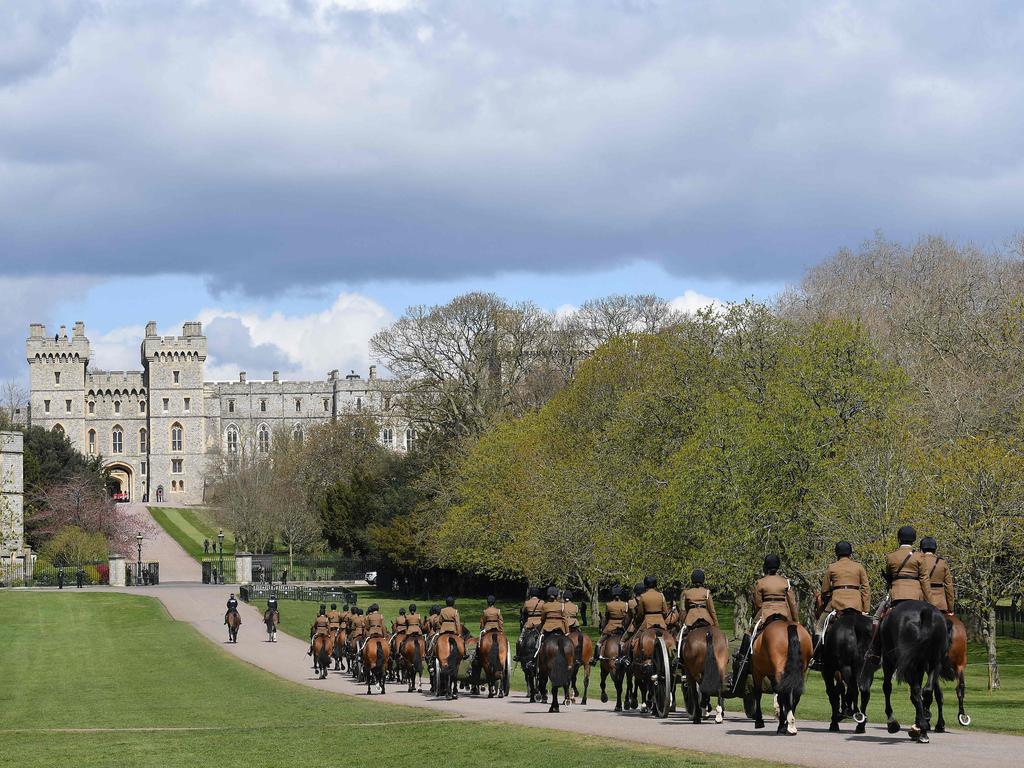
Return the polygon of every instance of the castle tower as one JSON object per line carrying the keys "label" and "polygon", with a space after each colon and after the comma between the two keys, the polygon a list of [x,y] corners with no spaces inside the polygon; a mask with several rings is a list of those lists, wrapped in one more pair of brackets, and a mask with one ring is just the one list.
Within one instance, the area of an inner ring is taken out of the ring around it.
{"label": "castle tower", "polygon": [[141,349],[144,374],[150,398],[149,419],[149,500],[192,504],[201,502],[203,497],[205,429],[204,417],[204,365],[207,354],[207,344],[200,322],[185,322],[181,336],[160,337],[157,333],[156,322],[149,322]]}
{"label": "castle tower", "polygon": [[67,334],[66,327],[62,325],[58,333],[50,338],[43,324],[35,323],[30,325],[30,334],[26,344],[26,353],[30,374],[30,402],[29,423],[34,426],[62,430],[76,447],[84,445],[85,401],[85,387],[86,371],[90,356],[90,344],[85,335],[83,322],[79,321],[74,324],[71,338]]}

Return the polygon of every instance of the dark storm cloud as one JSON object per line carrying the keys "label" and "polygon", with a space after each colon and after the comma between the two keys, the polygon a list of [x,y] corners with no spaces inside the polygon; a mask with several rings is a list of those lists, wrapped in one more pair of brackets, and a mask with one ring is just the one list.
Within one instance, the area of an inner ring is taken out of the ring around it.
{"label": "dark storm cloud", "polygon": [[204,331],[207,337],[208,351],[211,361],[221,366],[232,365],[251,374],[255,378],[268,378],[272,370],[287,370],[293,365],[285,352],[273,344],[268,343],[254,344],[249,328],[240,319],[231,317],[217,317],[205,325]]}
{"label": "dark storm cloud", "polygon": [[205,3],[108,3],[67,28],[70,41],[39,32],[41,54],[23,56],[34,76],[0,88],[0,248],[5,272],[83,271],[100,275],[173,271],[208,275],[214,285],[267,293],[289,286],[390,277],[440,279],[513,271],[590,270],[638,257],[657,261],[676,274],[749,281],[789,279],[842,244],[856,244],[879,228],[899,239],[931,231],[991,245],[1018,230],[1024,136],[1018,129],[1024,100],[1020,60],[1024,11],[1014,3],[949,3],[938,6],[849,3],[732,4],[665,2],[550,3],[406,2],[399,0],[229,0]]}

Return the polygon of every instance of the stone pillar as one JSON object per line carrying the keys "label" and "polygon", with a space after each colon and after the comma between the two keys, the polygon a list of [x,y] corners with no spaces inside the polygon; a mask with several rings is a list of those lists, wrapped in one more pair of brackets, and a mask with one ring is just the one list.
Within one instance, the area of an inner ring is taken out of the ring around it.
{"label": "stone pillar", "polygon": [[109,585],[113,587],[122,587],[126,586],[126,567],[124,557],[118,554],[112,554],[109,558]]}
{"label": "stone pillar", "polygon": [[0,556],[23,554],[25,546],[23,516],[23,436],[21,432],[0,432]]}
{"label": "stone pillar", "polygon": [[239,584],[250,584],[252,581],[252,555],[247,553],[236,553],[235,557],[236,573],[236,578]]}

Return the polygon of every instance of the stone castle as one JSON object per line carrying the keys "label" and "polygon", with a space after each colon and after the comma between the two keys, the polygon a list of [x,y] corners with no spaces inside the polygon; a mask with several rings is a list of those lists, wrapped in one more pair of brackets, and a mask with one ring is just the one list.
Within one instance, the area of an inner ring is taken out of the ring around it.
{"label": "stone castle", "polygon": [[334,369],[324,381],[283,382],[275,371],[272,381],[248,381],[243,371],[236,382],[207,382],[203,373],[208,347],[200,322],[185,322],[180,336],[159,336],[155,322],[148,323],[141,345],[141,371],[89,372],[90,346],[82,321],[75,323],[69,338],[64,325],[51,337],[43,324],[31,324],[26,348],[30,374],[29,424],[61,432],[85,455],[99,455],[124,500],[195,504],[204,502],[209,454],[218,449],[228,456],[247,450],[268,454],[275,434],[284,429],[300,440],[310,425],[336,419],[341,413],[366,411],[380,418],[380,443],[393,450],[409,450],[416,432],[392,410],[386,384],[378,379],[373,365],[366,380],[353,372],[343,377]]}

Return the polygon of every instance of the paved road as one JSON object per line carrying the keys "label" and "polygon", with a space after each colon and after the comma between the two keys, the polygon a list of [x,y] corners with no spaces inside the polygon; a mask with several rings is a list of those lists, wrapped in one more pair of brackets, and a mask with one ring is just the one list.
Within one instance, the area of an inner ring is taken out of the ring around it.
{"label": "paved road", "polygon": [[138,520],[145,537],[143,544],[143,561],[158,561],[160,565],[160,582],[201,582],[201,566],[182,549],[151,517],[145,504],[125,504],[123,509]]}
{"label": "paved road", "polygon": [[[727,712],[726,723],[695,726],[676,714],[667,720],[657,720],[637,714],[615,714],[610,703],[603,706],[595,694],[588,705],[564,708],[560,714],[548,714],[546,705],[529,703],[524,696],[515,693],[506,700],[464,697],[452,702],[440,701],[396,687],[374,700],[427,708],[477,720],[493,720],[562,730],[654,745],[818,767],[851,766],[878,768],[905,768],[909,761],[927,760],[931,763],[962,768],[983,768],[1017,763],[1024,752],[1024,738],[973,731],[934,735],[929,746],[912,743],[904,733],[890,736],[882,725],[870,724],[866,735],[854,736],[851,723],[841,735],[827,733],[827,723],[799,722],[800,732],[796,737],[777,736],[772,727],[757,732],[741,712]],[[309,686],[350,695],[365,695],[365,688],[339,672],[322,681],[313,677],[304,642],[281,633],[278,644],[267,644],[259,612],[246,604],[242,606],[243,625],[237,644],[228,644],[222,621],[228,589],[198,584],[165,584],[158,587],[128,590],[157,596],[175,619],[188,622],[231,654],[286,679]],[[161,556],[184,570],[187,556],[169,537],[162,545]],[[898,716],[907,717],[912,711],[904,695],[896,704]],[[596,689],[596,673],[592,680],[591,693]],[[726,703],[734,708],[740,705],[734,700]]]}

